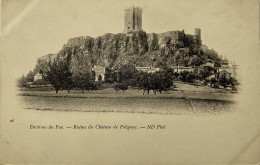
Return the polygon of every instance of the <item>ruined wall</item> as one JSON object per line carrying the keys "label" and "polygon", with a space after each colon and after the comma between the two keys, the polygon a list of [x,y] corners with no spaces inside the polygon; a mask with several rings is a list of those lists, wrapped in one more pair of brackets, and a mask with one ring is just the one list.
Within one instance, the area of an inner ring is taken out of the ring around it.
{"label": "ruined wall", "polygon": [[168,37],[170,40],[171,44],[175,44],[179,41],[183,39],[185,37],[185,33],[182,31],[170,31],[166,32],[158,34],[158,43],[160,46],[161,47],[165,46],[166,45],[165,41],[167,40],[164,40]]}

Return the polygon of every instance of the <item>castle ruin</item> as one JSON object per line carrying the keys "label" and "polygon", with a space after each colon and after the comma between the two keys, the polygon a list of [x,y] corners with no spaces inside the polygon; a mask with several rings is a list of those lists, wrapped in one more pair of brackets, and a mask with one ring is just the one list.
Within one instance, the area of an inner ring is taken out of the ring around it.
{"label": "castle ruin", "polygon": [[[142,30],[142,13],[143,9],[134,5],[124,10],[125,14],[124,27],[124,33],[128,35],[131,35],[132,33],[133,32]],[[197,28],[195,28],[195,34],[193,35],[189,34],[185,34],[184,31],[171,31],[159,34],[160,36],[164,36],[162,38],[166,37],[170,37],[175,40],[176,43],[180,38],[186,37],[185,36],[191,39],[195,43],[199,45],[200,46],[202,45],[201,34],[201,29]]]}

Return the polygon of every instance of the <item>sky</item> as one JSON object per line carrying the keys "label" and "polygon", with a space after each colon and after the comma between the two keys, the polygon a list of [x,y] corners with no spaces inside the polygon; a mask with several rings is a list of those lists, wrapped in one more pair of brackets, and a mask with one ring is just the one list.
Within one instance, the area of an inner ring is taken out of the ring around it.
{"label": "sky", "polygon": [[189,34],[194,34],[194,28],[201,28],[202,43],[207,45],[209,48],[213,48],[223,56],[231,60],[235,60],[238,64],[248,59],[247,54],[258,46],[259,36],[259,4],[258,0],[165,0],[73,0],[2,0],[1,9],[1,59],[6,67],[15,68],[10,70],[13,75],[18,77],[33,69],[38,58],[49,53],[57,53],[68,40],[69,38],[81,36],[89,36],[96,37],[108,33],[122,33],[124,28],[124,9],[132,5],[135,5],[143,8],[143,30],[149,33],[158,33],[175,30],[183,30]]}

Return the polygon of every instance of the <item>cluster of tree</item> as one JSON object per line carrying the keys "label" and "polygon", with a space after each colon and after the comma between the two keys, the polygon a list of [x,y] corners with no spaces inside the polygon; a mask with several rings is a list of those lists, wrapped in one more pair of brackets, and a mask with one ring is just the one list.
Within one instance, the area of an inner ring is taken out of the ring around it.
{"label": "cluster of tree", "polygon": [[117,83],[115,86],[115,90],[117,91],[122,90],[124,94],[124,91],[128,89],[128,85],[129,86],[127,82],[123,82],[125,83]]}
{"label": "cluster of tree", "polygon": [[36,74],[37,73],[33,71],[29,71],[26,75],[26,76],[23,75],[19,78],[18,79],[16,83],[17,83],[17,87],[21,88],[25,88],[29,87],[29,84],[36,85],[42,85],[47,83],[43,80],[38,80],[34,81],[34,77]]}
{"label": "cluster of tree", "polygon": [[117,73],[113,70],[109,68],[106,68],[105,71],[105,76],[104,74],[105,77],[104,78],[105,82],[110,83],[112,83],[116,81]]}
{"label": "cluster of tree", "polygon": [[69,94],[71,92],[69,91],[73,88],[80,89],[84,94],[84,90],[96,90],[98,85],[94,83],[92,72],[82,69],[72,70],[71,72],[70,65],[70,61],[66,60],[62,60],[58,58],[52,62],[54,63],[49,62],[49,69],[46,74],[46,79],[55,89],[57,94],[60,89],[62,89],[67,90]]}
{"label": "cluster of tree", "polygon": [[169,89],[173,86],[173,83],[174,73],[172,69],[166,68],[162,71],[158,71],[153,73],[149,73],[140,71],[137,71],[135,67],[133,65],[127,64],[121,67],[118,71],[119,72],[115,72],[109,69],[106,70],[105,77],[105,82],[109,83],[118,82],[115,86],[115,90],[123,90],[123,92],[128,89],[129,86],[138,88],[139,90],[143,90],[143,94],[147,91],[148,96],[151,90],[156,94],[157,91],[161,93],[163,91],[165,91]]}
{"label": "cluster of tree", "polygon": [[239,84],[237,80],[233,77],[228,77],[224,75],[221,76],[217,78],[213,78],[209,80],[208,80],[211,86],[215,88],[219,88],[219,86],[221,86],[225,88],[225,89],[229,86],[233,89],[231,90],[237,91],[237,85]]}
{"label": "cluster of tree", "polygon": [[162,91],[166,91],[172,87],[173,85],[173,76],[174,78],[173,70],[171,69],[166,69],[162,71],[153,72],[155,73],[138,72],[138,74],[136,74],[136,77],[135,86],[142,90],[144,95],[145,91],[147,91],[148,96],[151,89],[156,95],[156,91],[157,92],[161,93]]}
{"label": "cluster of tree", "polygon": [[212,67],[208,66],[206,66],[201,69],[193,69],[195,70],[191,72],[189,71],[183,71],[178,74],[179,73],[174,73],[176,78],[177,77],[180,80],[184,82],[194,83],[197,80],[202,81],[209,77],[209,76],[217,74],[216,73],[216,69]]}
{"label": "cluster of tree", "polygon": [[138,72],[134,66],[130,64],[126,64],[122,66],[116,71],[109,68],[106,68],[105,71],[105,75],[104,79],[106,83],[115,83],[113,82],[121,83],[127,81],[128,83],[128,85],[134,85],[130,82],[134,82],[135,80],[136,73]]}
{"label": "cluster of tree", "polygon": [[29,87],[28,82],[32,82],[30,83],[34,85],[51,84],[55,89],[56,93],[61,89],[67,90],[70,94],[70,90],[74,88],[79,89],[84,93],[84,90],[96,90],[98,84],[94,83],[95,74],[88,68],[84,66],[80,66],[80,64],[77,64],[77,67],[71,67],[72,63],[70,57],[71,56],[66,56],[66,58],[62,58],[58,56],[53,62],[51,61],[48,62],[48,66],[45,71],[41,73],[42,77],[42,80],[40,80],[34,81],[33,79],[35,74],[31,70],[25,77],[24,75],[20,78],[19,78],[17,82],[17,86],[20,88],[27,87]]}
{"label": "cluster of tree", "polygon": [[17,80],[16,84],[18,88],[24,88],[28,87],[28,82],[25,76],[23,75]]}
{"label": "cluster of tree", "polygon": [[184,82],[194,83],[196,79],[199,79],[199,75],[192,72],[186,71],[182,71],[184,72],[180,72],[179,77],[180,80]]}
{"label": "cluster of tree", "polygon": [[70,89],[71,89],[73,85],[72,78],[72,74],[69,69],[69,65],[65,61],[57,59],[56,61],[55,59],[53,63],[49,62],[49,67],[51,68],[47,71],[46,76],[47,81],[55,88],[57,94],[60,89],[66,89],[70,94]]}
{"label": "cluster of tree", "polygon": [[229,86],[234,90],[236,90],[236,86],[238,85],[238,81],[233,77],[228,76],[224,74],[222,75],[217,74],[219,73],[213,73],[211,70],[207,69],[204,68],[198,72],[192,72],[186,71],[180,72],[180,74],[174,76],[178,76],[178,79],[184,82],[195,83],[202,80],[204,85],[209,84],[214,88],[219,88],[219,86],[226,88]]}

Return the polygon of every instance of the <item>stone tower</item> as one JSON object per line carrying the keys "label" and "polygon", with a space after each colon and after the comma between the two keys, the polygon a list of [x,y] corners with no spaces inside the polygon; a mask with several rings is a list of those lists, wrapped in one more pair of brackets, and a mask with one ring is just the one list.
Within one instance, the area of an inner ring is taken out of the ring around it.
{"label": "stone tower", "polygon": [[201,35],[201,29],[197,28],[195,28],[195,35],[194,36],[197,41],[199,44],[200,46],[202,44]]}
{"label": "stone tower", "polygon": [[133,6],[132,7],[125,9],[125,20],[124,29],[124,33],[129,33],[135,31],[141,31],[142,29],[142,8]]}

